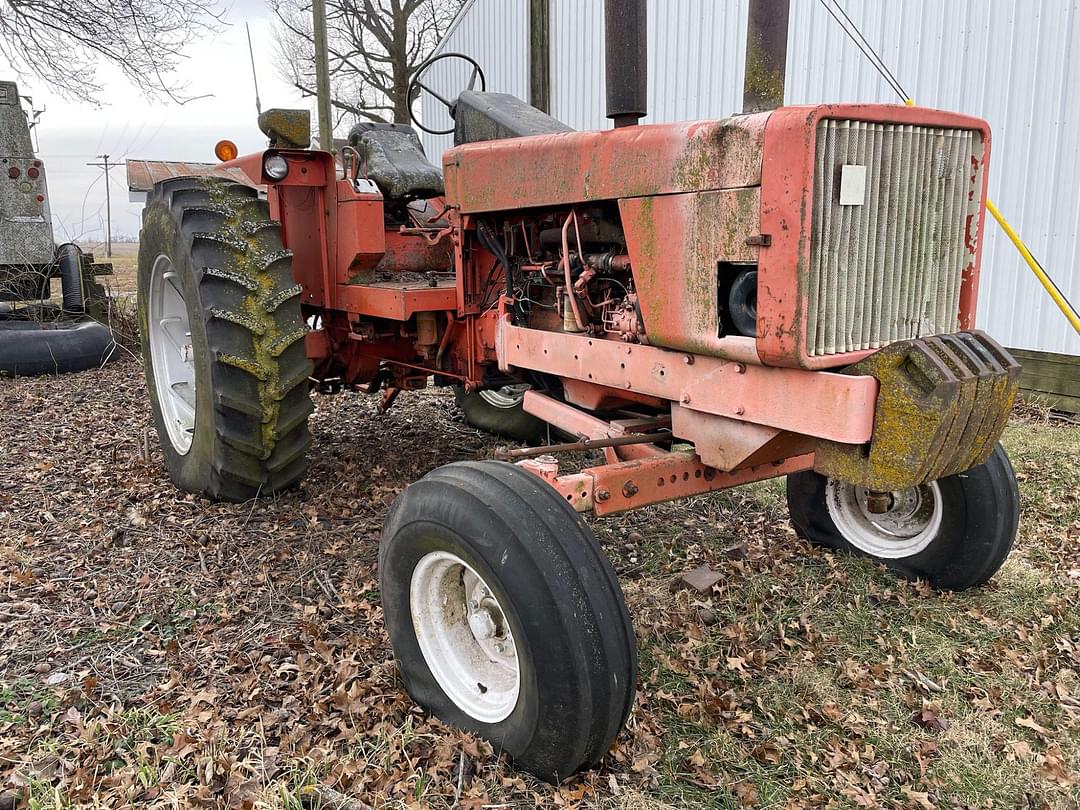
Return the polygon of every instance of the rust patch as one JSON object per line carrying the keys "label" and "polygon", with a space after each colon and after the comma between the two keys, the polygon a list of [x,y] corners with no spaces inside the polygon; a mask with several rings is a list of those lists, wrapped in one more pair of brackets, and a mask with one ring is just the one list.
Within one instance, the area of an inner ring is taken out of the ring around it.
{"label": "rust patch", "polygon": [[636,289],[639,293],[643,320],[650,344],[711,355],[716,341],[718,323],[717,278],[719,262],[754,262],[758,249],[746,244],[746,237],[756,232],[760,190],[753,188],[619,200]]}
{"label": "rust patch", "polygon": [[745,63],[744,96],[752,97],[760,103],[771,108],[783,106],[784,98],[784,71],[772,65],[768,50],[761,36],[759,35],[748,39]]}
{"label": "rust patch", "polygon": [[519,209],[523,207],[574,205],[586,200],[608,200],[708,190],[742,188],[759,185],[762,168],[762,143],[769,112],[714,121],[645,125],[593,132],[570,132],[465,144],[443,153],[448,200],[464,213]]}

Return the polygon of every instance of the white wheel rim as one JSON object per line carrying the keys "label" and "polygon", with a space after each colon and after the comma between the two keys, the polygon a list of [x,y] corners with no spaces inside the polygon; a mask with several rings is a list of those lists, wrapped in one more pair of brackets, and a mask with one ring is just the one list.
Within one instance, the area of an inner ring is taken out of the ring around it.
{"label": "white wheel rim", "polygon": [[520,690],[519,653],[504,612],[487,583],[463,560],[449,551],[433,551],[424,556],[413,570],[410,586],[410,610],[417,641],[427,666],[443,691],[460,709],[479,722],[496,723],[508,717],[516,706]]}
{"label": "white wheel rim", "polygon": [[941,525],[943,509],[940,490],[937,481],[890,493],[889,509],[880,513],[871,512],[868,507],[868,489],[829,479],[826,488],[826,504],[830,515],[841,536],[857,549],[877,558],[896,559],[914,556],[927,548],[937,535]]}
{"label": "white wheel rim", "polygon": [[195,376],[189,317],[179,278],[169,257],[162,253],[155,261],[150,273],[148,296],[148,336],[153,376],[159,405],[170,443],[176,452],[185,455],[191,447],[196,415]]}
{"label": "white wheel rim", "polygon": [[502,409],[512,409],[521,405],[525,394],[531,387],[527,384],[504,385],[497,389],[486,389],[478,392],[480,397],[491,406]]}

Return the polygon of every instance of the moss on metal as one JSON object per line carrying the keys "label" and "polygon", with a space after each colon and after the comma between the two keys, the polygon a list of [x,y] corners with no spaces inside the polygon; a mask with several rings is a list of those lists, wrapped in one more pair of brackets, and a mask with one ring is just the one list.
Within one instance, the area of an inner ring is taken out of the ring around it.
{"label": "moss on metal", "polygon": [[781,107],[784,102],[784,75],[781,69],[770,66],[762,37],[748,37],[745,65],[744,95],[758,100],[763,105],[762,109]]}
{"label": "moss on metal", "polygon": [[228,185],[207,178],[204,185],[223,219],[216,233],[206,236],[221,245],[230,257],[229,267],[207,270],[210,274],[230,280],[246,291],[238,310],[214,314],[245,327],[251,337],[251,351],[240,354],[219,354],[218,361],[245,371],[256,379],[261,417],[261,451],[263,460],[270,456],[278,439],[277,426],[281,399],[291,390],[293,381],[281,380],[279,357],[292,344],[304,338],[308,330],[304,327],[282,333],[274,313],[283,301],[295,294],[295,287],[279,289],[270,270],[274,263],[291,255],[286,251],[265,249],[260,243],[260,233],[267,227],[277,227],[274,223],[254,223],[245,215],[244,206],[251,201],[238,199],[228,193]]}
{"label": "moss on metal", "polygon": [[822,441],[815,452],[815,470],[822,474],[877,491],[896,491],[962,472],[986,461],[1004,428],[1018,388],[1019,367],[1001,347],[981,332],[975,332],[896,342],[847,369],[844,373],[870,375],[880,382],[880,391],[875,411],[874,432],[869,446],[856,446]]}

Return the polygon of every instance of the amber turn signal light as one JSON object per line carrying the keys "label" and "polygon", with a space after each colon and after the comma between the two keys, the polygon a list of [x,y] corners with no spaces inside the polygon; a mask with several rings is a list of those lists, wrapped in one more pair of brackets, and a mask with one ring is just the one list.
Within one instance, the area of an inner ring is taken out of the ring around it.
{"label": "amber turn signal light", "polygon": [[215,155],[219,160],[224,162],[232,160],[236,158],[238,154],[238,149],[235,143],[229,140],[221,140],[215,146]]}

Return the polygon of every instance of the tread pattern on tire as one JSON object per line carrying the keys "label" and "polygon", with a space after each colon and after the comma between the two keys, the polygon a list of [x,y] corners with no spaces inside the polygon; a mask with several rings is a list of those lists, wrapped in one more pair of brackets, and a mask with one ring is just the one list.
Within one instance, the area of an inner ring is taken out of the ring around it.
{"label": "tread pattern on tire", "polygon": [[[520,520],[546,526],[568,568],[580,572],[602,571],[603,583],[584,583],[584,590],[595,594],[601,588],[612,594],[617,594],[618,614],[614,616],[594,616],[594,626],[599,631],[593,639],[597,651],[603,650],[603,658],[608,664],[611,673],[624,675],[627,683],[634,685],[637,677],[636,638],[618,580],[597,541],[582,542],[582,533],[593,535],[591,531],[555,490],[532,474],[505,462],[491,461],[465,461],[445,465],[427,476],[436,480],[453,480],[459,484],[463,493],[476,493],[487,482],[496,482],[507,494],[496,502],[505,506]],[[606,684],[608,708],[606,712],[597,711],[595,716],[607,718],[607,723],[592,722],[589,734],[581,739],[580,759],[584,764],[591,765],[599,761],[629,715],[634,697],[634,688],[624,691]],[[628,659],[624,654],[627,650],[632,652]],[[507,520],[513,522],[513,516],[507,515]],[[531,514],[523,514],[526,508]]]}
{"label": "tread pattern on tire", "polygon": [[[561,682],[560,693],[568,697],[575,694],[581,703],[563,716],[563,733],[552,736],[553,729],[539,730],[523,750],[510,750],[518,767],[555,782],[599,761],[625,722],[632,706],[637,675],[636,638],[617,578],[590,530],[557,492],[531,474],[502,461],[455,462],[432,471],[397,500],[384,527],[379,563],[382,574],[389,570],[388,540],[410,523],[429,520],[411,504],[438,502],[451,497],[457,509],[469,514],[491,513],[504,527],[518,527],[542,580],[548,581],[549,597],[560,609],[547,616],[553,638],[576,638],[574,653],[565,658],[581,662],[576,676]],[[451,717],[450,721],[483,733],[477,724]],[[408,626],[408,617],[400,617],[403,628]],[[384,582],[384,595],[391,586]]]}
{"label": "tread pattern on tire", "polygon": [[213,473],[208,496],[230,500],[240,500],[284,490],[300,479],[306,470],[306,453],[311,441],[306,419],[313,409],[307,388],[311,369],[303,340],[308,330],[303,321],[299,304],[300,287],[292,275],[290,251],[283,249],[280,224],[270,218],[268,204],[249,186],[218,179],[177,178],[157,184],[147,208],[157,199],[167,207],[189,245],[211,353],[215,429],[220,450],[211,461]]}

